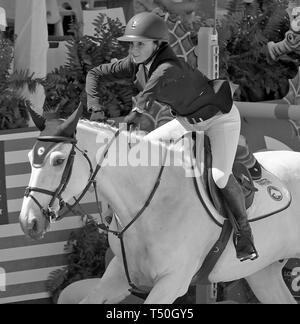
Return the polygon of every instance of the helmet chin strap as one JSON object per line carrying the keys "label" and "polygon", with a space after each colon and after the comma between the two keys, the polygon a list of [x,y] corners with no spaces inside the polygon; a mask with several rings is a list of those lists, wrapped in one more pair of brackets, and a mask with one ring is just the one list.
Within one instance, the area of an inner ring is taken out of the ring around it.
{"label": "helmet chin strap", "polygon": [[158,45],[157,46],[157,47],[150,56],[150,57],[143,62],[142,63],[143,65],[147,65],[155,56],[161,49],[168,45],[169,44],[162,42],[164,43],[162,43]]}

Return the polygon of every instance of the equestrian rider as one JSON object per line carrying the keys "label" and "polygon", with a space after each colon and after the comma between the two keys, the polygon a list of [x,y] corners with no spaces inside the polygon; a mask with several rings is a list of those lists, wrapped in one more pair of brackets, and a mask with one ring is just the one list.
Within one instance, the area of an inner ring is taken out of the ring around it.
{"label": "equestrian rider", "polygon": [[[99,82],[131,78],[140,93],[135,97],[133,110],[123,120],[129,124],[137,123],[141,115],[151,107],[155,100],[169,106],[176,115],[175,122],[179,123],[187,130],[203,130],[210,137],[212,157],[212,176],[217,186],[220,190],[236,219],[239,229],[235,239],[235,244],[238,258],[242,261],[249,259],[254,259],[258,256],[253,241],[252,233],[249,224],[242,190],[232,174],[232,168],[240,134],[240,115],[233,101],[229,85],[216,93],[210,83],[207,77],[201,73],[198,69],[194,69],[183,60],[177,57],[168,43],[169,32],[164,20],[156,14],[148,12],[142,12],[131,18],[126,27],[124,35],[117,40],[130,43],[129,56],[116,62],[100,65],[90,70],[87,76],[86,85],[88,108],[92,112],[91,120],[102,120],[104,115],[101,109],[97,88]],[[168,123],[147,134],[148,138],[163,139],[161,135]]]}

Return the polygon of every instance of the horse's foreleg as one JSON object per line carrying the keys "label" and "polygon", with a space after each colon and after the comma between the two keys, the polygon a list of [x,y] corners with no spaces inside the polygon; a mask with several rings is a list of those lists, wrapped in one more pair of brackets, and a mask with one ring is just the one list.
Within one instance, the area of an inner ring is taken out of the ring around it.
{"label": "horse's foreleg", "polygon": [[156,282],[146,300],[145,299],[145,304],[170,304],[174,302],[177,298],[183,295],[187,292],[189,286],[190,280],[181,274],[182,275],[167,275],[161,278]]}
{"label": "horse's foreleg", "polygon": [[122,261],[121,264],[117,258],[118,257],[114,257],[108,266],[103,276],[99,282],[89,294],[86,298],[85,298],[79,303],[86,304],[112,304],[121,302],[125,298],[130,295],[129,289],[130,287],[127,281]]}
{"label": "horse's foreleg", "polygon": [[282,274],[282,269],[286,262],[276,262],[261,270],[246,278],[253,292],[259,300],[261,302],[267,304],[297,304],[291,293],[287,287],[283,279]]}
{"label": "horse's foreleg", "polygon": [[99,283],[101,279],[97,278],[94,278],[90,279],[80,280],[73,283],[68,286],[61,292],[57,303],[60,304],[79,304],[81,300],[82,300],[91,293],[91,292]]}

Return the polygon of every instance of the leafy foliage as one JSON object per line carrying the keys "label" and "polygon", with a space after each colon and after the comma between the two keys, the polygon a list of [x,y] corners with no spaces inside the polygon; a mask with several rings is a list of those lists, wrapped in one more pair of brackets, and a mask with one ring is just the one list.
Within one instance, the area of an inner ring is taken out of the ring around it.
{"label": "leafy foliage", "polygon": [[0,98],[0,129],[2,130],[18,128],[26,127],[28,116],[27,111],[27,107],[30,103],[24,99],[19,96],[16,92],[12,91],[6,89],[5,91],[1,93]]}
{"label": "leafy foliage", "polygon": [[[68,52],[67,63],[63,66],[48,74],[45,84],[46,96],[46,105],[54,107],[59,106],[64,115],[69,115],[78,104],[80,99],[84,103],[86,103],[85,85],[87,72],[93,67],[105,63],[110,63],[112,59],[119,59],[125,57],[128,52],[127,44],[118,43],[117,38],[123,34],[124,28],[118,19],[112,19],[100,13],[93,23],[95,30],[94,36],[81,36],[78,25],[73,25],[72,30],[73,37],[68,42],[67,46]],[[117,117],[121,115],[125,115],[131,108],[131,99],[133,95],[133,87],[131,83],[126,81],[118,82],[106,82],[99,85],[99,91],[100,103],[108,117]],[[85,111],[86,116],[89,114]]]}
{"label": "leafy foliage", "polygon": [[261,101],[282,98],[286,93],[288,89],[288,80],[294,77],[297,72],[297,67],[299,64],[299,57],[286,57],[283,59],[275,62],[270,59],[267,50],[267,43],[270,41],[278,42],[284,39],[285,32],[289,29],[289,19],[285,10],[287,7],[288,1],[277,0],[259,1],[254,2],[250,5],[245,5],[242,0],[231,0],[228,4],[228,14],[219,23],[218,29],[220,50],[220,75],[229,79],[233,82],[240,85],[239,101]]}
{"label": "leafy foliage", "polygon": [[42,81],[40,79],[36,79],[26,71],[18,71],[12,72],[11,68],[13,57],[13,43],[9,38],[4,38],[2,34],[0,34],[0,58],[1,62],[0,67],[0,130],[24,127],[27,125],[28,115],[26,106],[31,103],[22,97],[18,90],[26,85],[29,91],[35,91],[37,84]]}
{"label": "leafy foliage", "polygon": [[77,230],[72,232],[65,247],[65,251],[67,251],[67,266],[62,269],[56,270],[50,274],[47,283],[47,289],[50,293],[54,302],[56,303],[60,293],[65,287],[72,283],[82,279],[93,278],[97,277],[99,278],[103,275],[105,268],[105,254],[108,246],[107,239],[107,235],[99,232],[97,224],[93,218],[89,216],[86,218],[84,226]]}
{"label": "leafy foliage", "polygon": [[[295,54],[290,54],[275,62],[270,59],[267,50],[267,42],[272,41],[277,42],[283,40],[285,33],[289,28],[289,19],[286,10],[289,0],[257,0],[248,5],[242,0],[230,0],[228,4],[228,14],[218,22],[218,29],[220,52],[220,75],[239,85],[239,92],[236,99],[243,101],[261,101],[282,98],[288,91],[288,79],[293,79],[299,65],[299,57]],[[127,55],[128,49],[126,44],[117,42],[117,38],[123,34],[124,28],[118,19],[114,20],[101,14],[94,21],[95,32],[94,36],[82,36],[79,31],[79,26],[73,25],[70,39],[67,46],[68,50],[67,63],[48,74],[45,80],[36,79],[26,71],[20,71],[11,73],[10,69],[13,56],[13,41],[8,39],[0,38],[0,57],[1,61],[0,72],[0,129],[24,127],[28,118],[26,107],[29,103],[16,91],[25,85],[33,92],[37,84],[41,84],[45,87],[46,97],[45,107],[60,108],[61,117],[67,117],[81,101],[86,104],[85,83],[88,70],[97,65],[111,62],[112,59],[118,59]],[[104,82],[99,85],[100,103],[108,117],[117,117],[126,115],[130,110],[132,106],[131,98],[136,94],[132,82],[125,80],[117,82]],[[201,17],[188,27],[192,38],[196,44],[199,27],[209,25],[205,17]],[[84,116],[89,118],[89,114],[85,109]]]}

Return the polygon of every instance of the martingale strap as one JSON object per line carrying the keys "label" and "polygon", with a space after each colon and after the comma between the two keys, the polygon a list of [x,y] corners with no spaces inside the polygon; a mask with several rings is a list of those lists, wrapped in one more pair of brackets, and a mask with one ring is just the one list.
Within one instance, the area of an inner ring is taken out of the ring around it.
{"label": "martingale strap", "polygon": [[[120,231],[114,231],[109,229],[104,223],[101,214],[100,214],[102,222],[98,223],[98,227],[102,230],[112,234],[116,236],[120,239],[123,262],[125,272],[128,283],[131,287],[130,292],[135,295],[141,298],[146,298],[148,292],[136,286],[131,279],[129,272],[129,270],[126,253],[124,242],[124,235],[125,233],[143,213],[148,206],[151,202],[159,186],[164,168],[165,166],[165,162],[167,157],[167,153],[166,153],[162,164],[156,181],[150,193],[148,198],[142,207],[131,221]],[[99,205],[99,203],[96,186],[95,190],[97,205]]]}
{"label": "martingale strap", "polygon": [[[159,186],[165,165],[166,160],[167,156],[167,151],[166,153],[155,183],[146,201],[142,207],[137,213],[133,219],[120,231],[110,230],[108,226],[107,227],[103,221],[101,206],[98,196],[96,182],[95,178],[100,169],[103,162],[113,141],[113,139],[109,144],[99,163],[97,165],[94,172],[93,172],[87,185],[77,200],[74,196],[75,203],[71,205],[67,204],[68,211],[64,212],[64,215],[70,211],[74,211],[74,207],[78,205],[80,207],[79,203],[92,184],[94,188],[95,196],[99,214],[102,222],[97,224],[98,228],[108,233],[111,233],[119,238],[120,240],[123,263],[126,276],[128,283],[131,287],[130,292],[135,295],[141,298],[146,298],[148,292],[141,289],[136,286],[131,279],[129,272],[129,270],[126,253],[124,242],[124,235],[127,230],[131,227],[144,212],[151,202]],[[84,217],[81,207],[79,211]],[[119,133],[117,132],[114,138],[116,138]],[[91,169],[92,167],[90,162]]]}
{"label": "martingale strap", "polygon": [[[80,202],[93,184],[99,214],[102,222],[97,224],[100,229],[109,233],[112,233],[120,239],[123,262],[126,276],[129,284],[131,288],[130,292],[135,295],[144,298],[149,294],[142,289],[138,288],[133,282],[130,277],[124,242],[124,234],[144,212],[151,202],[159,186],[167,157],[167,151],[166,153],[155,183],[145,203],[132,220],[120,231],[115,231],[111,230],[103,223],[102,210],[98,195],[96,181],[95,179],[102,166],[103,162],[107,155],[112,144],[119,135],[122,130],[118,129],[108,144],[104,153],[96,166],[95,171],[86,151],[82,151],[76,146],[76,142],[70,141],[73,145],[70,155],[59,186],[55,192],[48,191],[43,189],[28,187],[25,194],[27,197],[31,197],[41,209],[44,215],[52,212],[51,207],[56,198],[61,198],[61,194],[65,189],[70,179],[75,155],[75,148],[83,154],[89,165],[90,171],[90,176],[87,184],[77,199],[73,197],[75,201],[72,205],[65,203],[64,207],[54,219],[55,221],[62,218],[71,211],[75,212],[75,206],[79,206],[79,212],[85,216],[83,212],[81,212]],[[31,191],[35,191],[50,195],[52,198],[47,211],[40,204],[30,193]],[[53,141],[53,137],[38,138],[43,141]],[[54,142],[60,142],[61,138]]]}
{"label": "martingale strap", "polygon": [[[144,290],[137,287],[132,281],[130,277],[127,260],[123,237],[125,232],[126,232],[133,223],[140,217],[151,202],[160,183],[163,171],[164,170],[167,153],[166,153],[158,175],[157,179],[153,188],[147,200],[143,206],[129,224],[124,227],[122,231],[118,232],[118,234],[117,235],[114,231],[113,234],[115,234],[120,239],[121,243],[121,248],[125,273],[129,284],[132,288],[131,293],[136,295],[140,297],[148,295],[148,292],[144,291]],[[109,229],[106,230],[110,231]]]}

